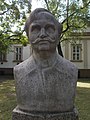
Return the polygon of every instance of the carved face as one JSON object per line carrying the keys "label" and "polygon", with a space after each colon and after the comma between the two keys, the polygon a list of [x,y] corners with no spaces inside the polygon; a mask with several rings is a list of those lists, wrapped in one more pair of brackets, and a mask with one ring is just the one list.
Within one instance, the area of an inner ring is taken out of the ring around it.
{"label": "carved face", "polygon": [[57,26],[53,20],[55,18],[53,17],[49,14],[46,13],[42,14],[44,13],[40,13],[37,18],[37,20],[35,20],[30,24],[29,31],[29,39],[33,49],[37,51],[47,51],[45,50],[50,51],[54,51],[56,50],[56,46],[58,41],[58,30]]}

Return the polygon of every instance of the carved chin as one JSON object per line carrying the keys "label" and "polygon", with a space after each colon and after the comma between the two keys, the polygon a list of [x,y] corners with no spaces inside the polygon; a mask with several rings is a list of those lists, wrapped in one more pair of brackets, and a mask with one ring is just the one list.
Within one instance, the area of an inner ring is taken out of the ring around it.
{"label": "carved chin", "polygon": [[55,51],[56,49],[56,44],[54,43],[51,44],[50,42],[40,42],[37,44],[32,45],[33,49],[36,51]]}
{"label": "carved chin", "polygon": [[50,50],[50,46],[47,44],[42,44],[38,45],[38,50],[43,51],[45,51]]}

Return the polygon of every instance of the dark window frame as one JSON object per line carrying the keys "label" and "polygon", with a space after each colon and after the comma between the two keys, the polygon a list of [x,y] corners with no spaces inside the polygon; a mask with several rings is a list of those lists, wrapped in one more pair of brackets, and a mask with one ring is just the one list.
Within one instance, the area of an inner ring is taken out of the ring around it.
{"label": "dark window frame", "polygon": [[82,61],[82,44],[71,44],[71,61]]}
{"label": "dark window frame", "polygon": [[7,62],[7,54],[5,53],[0,52],[0,62]]}
{"label": "dark window frame", "polygon": [[15,50],[14,55],[14,61],[12,62],[22,62],[23,60],[23,46],[14,46],[14,52]]}

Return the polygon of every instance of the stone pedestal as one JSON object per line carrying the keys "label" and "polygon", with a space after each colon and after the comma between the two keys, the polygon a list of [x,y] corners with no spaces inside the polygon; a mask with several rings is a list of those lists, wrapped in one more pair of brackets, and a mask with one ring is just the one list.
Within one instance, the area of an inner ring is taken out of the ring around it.
{"label": "stone pedestal", "polygon": [[18,109],[20,108],[16,107],[13,111],[12,120],[78,120],[78,114],[76,109],[74,108],[75,109],[71,112],[57,113],[36,113],[38,112],[34,113],[24,112]]}

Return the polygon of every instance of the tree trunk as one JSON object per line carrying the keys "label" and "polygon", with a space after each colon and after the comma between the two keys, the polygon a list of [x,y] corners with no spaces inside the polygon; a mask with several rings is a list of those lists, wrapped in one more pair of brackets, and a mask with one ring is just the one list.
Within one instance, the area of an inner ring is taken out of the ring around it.
{"label": "tree trunk", "polygon": [[62,51],[60,41],[58,45],[58,47],[57,45],[59,56],[60,54],[63,58],[63,52]]}

